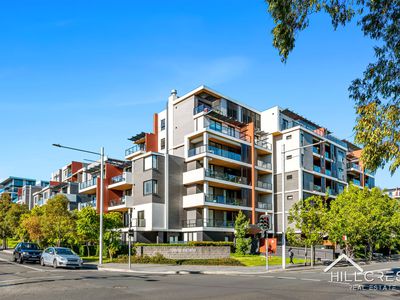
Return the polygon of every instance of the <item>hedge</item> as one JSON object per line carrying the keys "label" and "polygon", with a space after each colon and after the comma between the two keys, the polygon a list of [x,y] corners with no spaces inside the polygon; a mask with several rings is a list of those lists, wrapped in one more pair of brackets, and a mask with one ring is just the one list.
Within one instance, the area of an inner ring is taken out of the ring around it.
{"label": "hedge", "polygon": [[157,243],[159,244],[153,243],[135,243],[134,246],[154,246],[158,247],[173,246],[184,247],[209,246],[228,246],[232,247],[234,246],[233,242],[211,242],[206,241],[202,242],[198,241],[190,241],[186,243],[181,243],[177,244],[173,243]]}

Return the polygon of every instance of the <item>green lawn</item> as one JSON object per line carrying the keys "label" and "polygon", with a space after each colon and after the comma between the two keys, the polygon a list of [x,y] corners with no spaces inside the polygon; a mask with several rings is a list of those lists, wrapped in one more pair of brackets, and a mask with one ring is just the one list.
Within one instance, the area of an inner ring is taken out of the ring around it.
{"label": "green lawn", "polygon": [[[231,254],[231,258],[240,261],[243,265],[251,267],[256,266],[265,266],[266,262],[265,260],[265,256],[255,255],[248,255],[240,256],[235,254]],[[271,256],[269,259],[269,265],[280,265],[282,261],[281,257],[279,256]],[[296,258],[294,258],[294,262],[295,264],[302,263],[304,264],[304,259]],[[290,260],[288,257],[286,260],[287,264],[289,264]]]}
{"label": "green lawn", "polygon": [[[99,258],[98,256],[82,256],[81,259],[85,262],[98,262]],[[107,263],[111,262],[109,258],[107,257],[103,257],[103,263]],[[114,258],[114,262],[116,262],[116,260],[118,259]]]}

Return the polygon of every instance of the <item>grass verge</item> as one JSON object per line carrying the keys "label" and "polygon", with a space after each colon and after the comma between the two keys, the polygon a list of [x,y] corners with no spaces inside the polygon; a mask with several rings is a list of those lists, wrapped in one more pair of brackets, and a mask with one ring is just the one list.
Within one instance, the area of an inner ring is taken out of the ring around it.
{"label": "grass verge", "polygon": [[[250,267],[259,266],[265,266],[266,264],[265,256],[255,255],[241,255],[231,254],[231,258],[236,260],[239,261],[242,265]],[[280,265],[283,259],[279,256],[270,256],[268,261],[270,266],[276,265]],[[295,264],[304,263],[304,259],[296,258],[294,258],[294,262]],[[285,263],[289,264],[290,260],[291,259],[287,258]]]}

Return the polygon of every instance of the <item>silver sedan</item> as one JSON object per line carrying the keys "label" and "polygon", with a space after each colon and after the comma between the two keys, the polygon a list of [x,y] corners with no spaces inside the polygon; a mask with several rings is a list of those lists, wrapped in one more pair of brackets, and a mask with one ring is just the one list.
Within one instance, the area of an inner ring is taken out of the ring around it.
{"label": "silver sedan", "polygon": [[60,267],[71,267],[80,268],[82,265],[82,259],[69,248],[57,247],[49,247],[43,251],[41,258],[41,265],[44,266],[49,265],[55,268]]}

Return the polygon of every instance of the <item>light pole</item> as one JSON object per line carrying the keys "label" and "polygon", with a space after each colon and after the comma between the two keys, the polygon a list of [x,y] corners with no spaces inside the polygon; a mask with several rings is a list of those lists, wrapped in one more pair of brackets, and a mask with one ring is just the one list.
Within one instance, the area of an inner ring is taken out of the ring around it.
{"label": "light pole", "polygon": [[282,237],[282,269],[286,269],[286,246],[285,225],[285,217],[286,219],[285,212],[285,154],[288,152],[302,149],[310,147],[324,143],[323,139],[319,142],[296,148],[288,150],[285,150],[285,145],[283,142],[281,151],[282,159],[282,195],[281,199],[282,213],[282,231],[281,229]]}
{"label": "light pole", "polygon": [[103,255],[103,216],[104,188],[104,147],[100,147],[100,153],[86,150],[72,147],[65,146],[58,144],[52,144],[53,146],[81,152],[92,154],[101,156],[100,157],[100,208],[99,206],[100,214],[100,222],[99,243],[99,265],[101,266],[103,262],[102,253]]}

